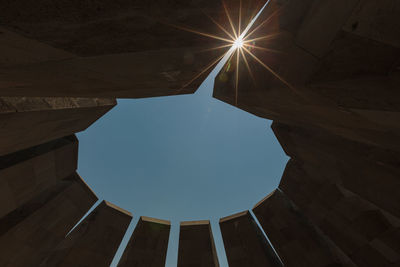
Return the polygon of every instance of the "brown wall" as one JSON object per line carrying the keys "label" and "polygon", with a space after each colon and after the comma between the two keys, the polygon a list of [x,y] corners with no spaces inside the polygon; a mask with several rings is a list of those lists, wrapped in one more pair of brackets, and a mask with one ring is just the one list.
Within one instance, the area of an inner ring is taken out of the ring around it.
{"label": "brown wall", "polygon": [[178,258],[178,266],[181,267],[197,266],[202,267],[218,267],[219,265],[214,243],[210,222],[208,221],[193,221],[189,222],[181,222],[180,229],[179,239]]}
{"label": "brown wall", "polygon": [[226,253],[229,265],[231,267],[271,266],[283,266],[261,231],[249,211],[239,213],[220,219],[220,226]]}
{"label": "brown wall", "polygon": [[259,222],[281,259],[285,266],[313,266],[317,267],[328,266],[352,266],[347,257],[343,255],[341,251],[308,220],[280,190],[275,190],[252,209]]}
{"label": "brown wall", "polygon": [[83,266],[109,266],[113,259],[127,228],[132,218],[131,214],[119,208],[108,202],[103,201],[81,222],[76,227],[59,245],[53,248],[50,255],[41,264],[41,266]]}
{"label": "brown wall", "polygon": [[400,208],[398,204],[400,200],[398,192],[400,185],[399,177],[400,171],[398,167],[400,162],[400,154],[396,151],[390,150],[368,145],[358,142],[351,141],[317,128],[311,128],[297,127],[275,122],[272,127],[286,153],[294,159],[304,162],[310,167],[308,171],[312,173],[313,177],[318,177],[322,181],[340,183],[344,188],[357,194],[392,214],[400,218]]}
{"label": "brown wall", "polygon": [[[20,33],[20,36],[4,29],[0,35],[0,46],[9,53],[0,56],[0,67],[1,71],[0,96],[38,96],[103,97],[136,98],[171,95],[195,92],[217,61],[229,48],[211,49],[228,43],[218,38],[229,38],[212,20],[226,27],[229,23],[221,1],[145,1],[141,2],[117,1],[86,1],[68,2],[57,0],[46,3],[33,3],[25,0],[9,1],[0,11],[3,25]],[[264,3],[260,0],[242,1],[242,29]],[[226,1],[230,15],[237,26],[238,21],[240,1],[235,0]],[[211,38],[205,34],[210,34],[217,37]],[[21,52],[25,54],[25,58],[21,58]],[[194,33],[193,30],[204,34]]]}
{"label": "brown wall", "polygon": [[280,187],[302,212],[306,216],[327,236],[358,266],[391,266],[394,264],[400,264],[400,252],[398,248],[392,245],[398,238],[399,233],[400,219],[391,215],[358,195],[344,188],[340,183],[336,182],[330,181],[323,176],[319,177],[314,177],[315,173],[308,171],[316,167],[312,166],[306,166],[310,164],[291,160],[286,169],[279,187]]}
{"label": "brown wall", "polygon": [[139,221],[129,242],[118,264],[119,267],[129,266],[146,267],[161,267],[165,266],[170,230],[170,223],[171,222],[142,216]]}
{"label": "brown wall", "polygon": [[96,202],[97,198],[91,190],[81,179],[78,174],[73,175],[59,182],[27,202],[6,216],[0,219],[0,262],[1,266],[19,267],[30,266],[39,266],[40,262],[49,254],[51,250],[61,242],[65,236],[89,209]]}
{"label": "brown wall", "polygon": [[0,100],[1,111],[0,109],[0,156],[21,150],[82,131],[87,128],[98,119],[116,105],[115,100],[109,99],[60,98],[32,98],[2,97]]}
{"label": "brown wall", "polygon": [[[391,24],[395,20],[398,8],[394,1],[382,1],[376,4],[369,1],[296,1],[271,1],[261,14],[253,29],[258,29],[252,37],[269,36],[269,38],[256,41],[256,46],[268,49],[251,48],[251,53],[263,62],[263,66],[249,54],[245,53],[252,75],[250,75],[243,57],[240,58],[239,71],[239,86],[235,89],[236,69],[235,56],[226,65],[215,80],[214,97],[261,117],[285,123],[300,125],[318,126],[343,137],[356,141],[391,149],[400,150],[400,130],[398,122],[400,118],[400,108],[398,85],[400,81],[399,69],[400,49],[400,38],[393,39],[397,23]],[[372,6],[381,12],[379,16],[373,13]],[[379,39],[373,32],[383,33]],[[368,31],[370,25],[374,25],[375,30]],[[388,29],[382,25],[391,25]]]}
{"label": "brown wall", "polygon": [[74,173],[77,168],[78,148],[78,139],[74,136],[68,136],[37,146],[0,157],[0,197],[2,205],[0,207],[0,218],[22,205],[45,190],[53,186],[62,179]]}

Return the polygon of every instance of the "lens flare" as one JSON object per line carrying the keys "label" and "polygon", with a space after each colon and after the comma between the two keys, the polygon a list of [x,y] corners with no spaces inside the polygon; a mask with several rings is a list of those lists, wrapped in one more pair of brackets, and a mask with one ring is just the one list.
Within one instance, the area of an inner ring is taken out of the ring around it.
{"label": "lens flare", "polygon": [[242,37],[238,37],[234,42],[233,44],[233,48],[236,49],[242,48],[244,44],[244,41]]}
{"label": "lens flare", "polygon": [[[183,26],[167,24],[176,28],[189,32],[215,39],[220,41],[224,41],[226,44],[206,49],[201,52],[216,50],[231,47],[231,49],[229,49],[209,65],[204,68],[179,90],[180,91],[200,77],[200,76],[208,71],[227,55],[229,55],[233,58],[236,52],[236,58],[232,63],[236,63],[235,74],[235,104],[238,105],[239,70],[240,59],[241,57],[254,83],[256,82],[251,69],[250,63],[246,57],[249,56],[269,72],[295,92],[298,93],[296,89],[281,77],[278,73],[265,63],[253,53],[257,50],[272,53],[280,53],[280,51],[257,45],[258,41],[266,41],[276,38],[282,34],[281,32],[277,32],[262,36],[257,35],[258,31],[269,24],[274,18],[280,15],[281,8],[274,12],[266,19],[260,23],[255,28],[251,30],[258,17],[270,1],[267,1],[261,9],[251,20],[243,32],[241,32],[242,20],[242,0],[239,3],[237,30],[235,27],[232,17],[224,0],[221,0],[222,2],[226,17],[229,23],[227,27],[219,23],[212,17],[206,14],[207,17],[220,29],[224,32],[226,36],[219,36],[212,34],[202,32]],[[228,31],[230,26],[232,31]]]}

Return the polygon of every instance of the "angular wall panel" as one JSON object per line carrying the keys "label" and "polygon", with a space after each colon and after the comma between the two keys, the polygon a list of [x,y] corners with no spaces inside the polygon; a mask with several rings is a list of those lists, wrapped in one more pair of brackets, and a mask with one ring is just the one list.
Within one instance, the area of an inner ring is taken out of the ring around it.
{"label": "angular wall panel", "polygon": [[245,211],[240,213],[223,218],[219,222],[229,265],[231,267],[241,267],[266,266],[264,267],[273,266],[282,266],[280,261],[254,220],[249,211]]}
{"label": "angular wall panel", "polygon": [[191,221],[189,222],[181,222],[180,227],[179,241],[178,258],[178,267],[188,267],[192,266],[207,267],[218,267],[219,265],[210,223],[209,221]]}
{"label": "angular wall panel", "polygon": [[8,213],[21,206],[37,195],[54,185],[61,180],[74,173],[77,168],[78,148],[78,139],[74,136],[68,136],[40,145],[0,157],[0,218],[4,216]]}
{"label": "angular wall panel", "polygon": [[284,265],[289,267],[302,266],[311,266],[315,267],[330,266],[352,266],[351,262],[345,257],[341,251],[336,248],[332,242],[319,232],[319,230],[313,225],[299,212],[281,191],[276,190],[254,207],[253,211],[259,221],[267,236],[276,250]]}
{"label": "angular wall panel", "polygon": [[12,267],[38,266],[45,257],[49,255],[50,251],[62,241],[65,236],[98,199],[91,190],[81,179],[76,173],[70,177],[61,181],[33,199],[29,201],[24,205],[0,219],[0,265]]}
{"label": "angular wall panel", "polygon": [[[107,0],[66,2],[61,0],[55,0],[48,3],[35,3],[25,0],[15,0],[6,4],[0,11],[2,22],[9,29],[14,29],[26,37],[17,37],[7,31],[0,31],[0,44],[10,53],[6,56],[0,55],[0,81],[0,96],[93,97],[106,97],[133,98],[171,95],[195,92],[217,61],[229,49],[229,45],[217,50],[211,49],[226,43],[220,39],[230,38],[214,21],[226,27],[229,23],[221,1],[134,1],[113,1]],[[242,1],[242,30],[266,1],[261,0]],[[226,3],[231,17],[238,28],[240,0],[227,0]],[[35,43],[31,39],[37,40],[42,46],[31,49],[16,49],[15,47]],[[50,56],[33,57],[30,52],[42,52],[48,44]],[[21,59],[21,50],[26,54],[26,60]],[[213,39],[210,34],[218,37]]]}
{"label": "angular wall panel", "polygon": [[359,266],[387,266],[400,264],[400,248],[392,244],[398,240],[400,225],[400,220],[384,211],[366,200],[342,187],[342,185],[335,183],[324,177],[314,177],[315,173],[311,171],[315,166],[307,166],[309,164],[291,160],[287,166],[279,187],[292,200],[305,216],[306,216],[346,254],[353,262]]}
{"label": "angular wall panel", "polygon": [[84,130],[111,109],[116,104],[116,100],[108,99],[62,98],[30,98],[2,97],[0,100],[0,156],[8,154],[37,145]]}
{"label": "angular wall panel", "polygon": [[103,201],[57,246],[51,251],[51,255],[42,262],[40,266],[52,266],[67,267],[74,266],[78,267],[91,266],[102,267],[100,266],[108,267],[111,263],[128,226],[132,218],[131,214],[108,202]]}
{"label": "angular wall panel", "polygon": [[[286,123],[308,126],[318,126],[343,137],[359,142],[376,145],[388,149],[400,151],[400,130],[398,122],[400,118],[400,94],[398,88],[400,81],[399,64],[400,60],[399,35],[394,22],[398,16],[399,5],[390,0],[381,1],[329,0],[324,1],[302,0],[283,1],[271,0],[262,12],[250,31],[255,33],[249,39],[255,38],[255,46],[250,45],[245,49],[246,60],[240,56],[238,69],[235,56],[228,61],[215,80],[214,97],[261,117]],[[238,74],[238,87],[235,89]],[[346,30],[341,29],[346,24]]]}
{"label": "angular wall panel", "polygon": [[139,221],[118,265],[120,267],[127,267],[131,266],[144,267],[164,267],[166,259],[170,230],[170,223],[171,222],[142,216]]}
{"label": "angular wall panel", "polygon": [[317,179],[322,183],[326,182],[339,183],[348,190],[358,195],[397,217],[400,218],[400,194],[398,194],[400,187],[400,171],[398,167],[400,163],[400,153],[395,151],[344,139],[321,129],[309,127],[298,127],[276,122],[272,125],[274,132],[287,154],[298,161],[308,163],[304,166],[309,166],[308,171]]}

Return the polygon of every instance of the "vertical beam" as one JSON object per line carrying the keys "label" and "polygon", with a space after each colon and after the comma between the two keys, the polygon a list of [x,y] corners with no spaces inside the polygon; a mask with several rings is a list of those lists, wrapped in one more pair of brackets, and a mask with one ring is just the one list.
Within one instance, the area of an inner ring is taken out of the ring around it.
{"label": "vertical beam", "polygon": [[18,267],[31,266],[39,266],[40,262],[48,255],[51,250],[61,242],[69,231],[90,208],[98,199],[76,173],[70,177],[61,181],[56,185],[52,187],[1,219],[0,220],[0,266]]}
{"label": "vertical beam", "polygon": [[349,266],[337,250],[325,236],[321,235],[319,231],[301,214],[296,209],[283,193],[278,190],[276,190],[254,207],[253,211],[278,254],[282,260],[285,266],[310,266],[319,267],[332,265],[345,266]]}
{"label": "vertical beam", "polygon": [[170,229],[170,223],[171,222],[142,216],[139,221],[118,265],[120,267],[127,267],[131,266],[144,267],[164,267],[165,265]]}
{"label": "vertical beam", "polygon": [[91,99],[77,98],[35,98],[1,97],[0,102],[1,109],[0,112],[0,156],[8,154],[40,144],[84,130],[111,109],[117,102],[112,99],[101,99],[95,98]]}
{"label": "vertical beam", "polygon": [[81,267],[85,266],[108,267],[111,263],[129,224],[132,218],[130,213],[108,202],[104,201],[90,213],[57,247],[52,250],[51,255],[42,262],[40,266],[51,266],[68,267],[72,266]]}
{"label": "vertical beam", "polygon": [[277,256],[254,220],[249,211],[246,211],[236,214],[220,219],[220,226],[228,262],[230,267],[241,267],[264,266],[266,267],[271,266],[282,266]]}
{"label": "vertical beam", "polygon": [[181,222],[180,227],[179,243],[178,256],[178,267],[188,267],[192,266],[207,267],[219,267],[219,264],[216,252],[211,226],[209,221],[191,221],[187,222]]}
{"label": "vertical beam", "polygon": [[54,185],[59,181],[74,173],[77,168],[78,146],[78,139],[74,136],[68,136],[40,145],[0,157],[0,218],[12,211],[21,206],[34,197]]}

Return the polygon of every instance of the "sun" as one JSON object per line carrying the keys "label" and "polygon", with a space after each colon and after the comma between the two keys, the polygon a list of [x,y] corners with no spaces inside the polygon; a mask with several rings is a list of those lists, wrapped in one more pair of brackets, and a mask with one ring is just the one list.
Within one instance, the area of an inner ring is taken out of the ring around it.
{"label": "sun", "polygon": [[244,42],[243,37],[239,36],[241,37],[239,37],[234,41],[233,46],[234,49],[239,49],[243,47],[244,46]]}
{"label": "sun", "polygon": [[237,27],[236,27],[227,7],[224,0],[221,0],[222,2],[226,17],[228,21],[228,28],[230,25],[231,31],[219,23],[209,15],[205,14],[215,25],[225,33],[225,36],[220,36],[203,32],[184,26],[169,24],[167,24],[178,29],[225,42],[225,44],[203,50],[203,52],[228,48],[225,52],[205,67],[189,81],[182,86],[178,91],[180,91],[197,79],[202,75],[208,71],[227,55],[230,55],[234,60],[236,64],[235,77],[235,106],[237,103],[239,80],[239,72],[241,59],[243,60],[244,64],[253,80],[254,82],[254,77],[247,57],[249,56],[288,87],[297,93],[297,90],[283,78],[278,73],[265,63],[252,52],[257,50],[270,53],[280,53],[278,51],[257,45],[258,41],[262,40],[266,41],[274,38],[280,35],[280,32],[273,33],[265,35],[257,36],[257,32],[264,27],[280,14],[280,9],[274,12],[267,18],[261,22],[249,32],[250,29],[252,28],[258,17],[270,1],[267,1],[258,13],[252,19],[243,32],[241,32],[242,18],[242,0],[239,1],[238,20]]}

